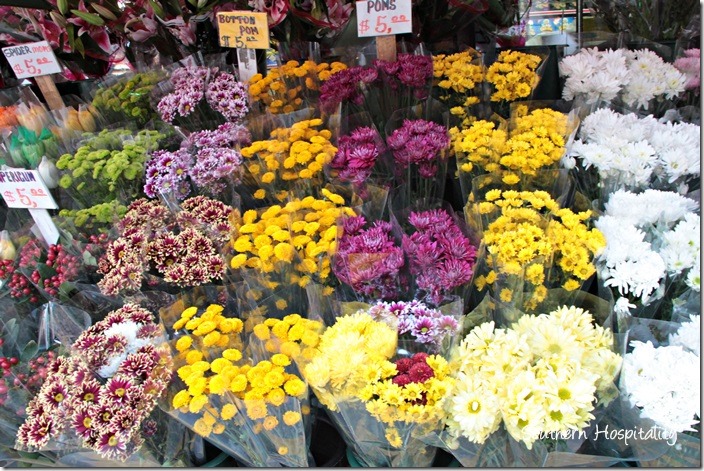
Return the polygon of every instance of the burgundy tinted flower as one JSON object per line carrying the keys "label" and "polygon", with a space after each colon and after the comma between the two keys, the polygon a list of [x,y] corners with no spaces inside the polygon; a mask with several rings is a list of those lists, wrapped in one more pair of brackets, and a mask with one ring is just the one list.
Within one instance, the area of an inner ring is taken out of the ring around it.
{"label": "burgundy tinted flower", "polygon": [[97,443],[97,451],[103,456],[109,459],[119,459],[124,460],[127,449],[127,444],[125,438],[115,431],[106,431],[99,436]]}
{"label": "burgundy tinted flower", "polygon": [[407,373],[410,368],[413,364],[413,361],[409,358],[401,358],[395,362],[397,370],[398,370],[399,374],[402,374]]}
{"label": "burgundy tinted flower", "polygon": [[57,380],[48,379],[47,381],[51,383],[48,388],[43,388],[44,392],[42,395],[42,399],[49,410],[56,409],[60,407],[68,397],[68,388]]}
{"label": "burgundy tinted flower", "polygon": [[408,374],[412,382],[422,383],[435,376],[431,367],[424,363],[418,362],[413,364],[409,370]]}
{"label": "burgundy tinted flower", "polygon": [[76,433],[83,438],[86,439],[97,434],[94,426],[94,420],[93,416],[96,411],[89,408],[85,408],[76,412],[73,416],[71,424]]}
{"label": "burgundy tinted flower", "polygon": [[131,379],[125,376],[116,376],[109,379],[105,386],[105,389],[103,397],[103,403],[116,405],[129,403],[131,394],[133,394],[134,383]]}
{"label": "burgundy tinted flower", "polygon": [[402,387],[412,382],[410,377],[406,374],[400,374],[392,379],[392,383]]}

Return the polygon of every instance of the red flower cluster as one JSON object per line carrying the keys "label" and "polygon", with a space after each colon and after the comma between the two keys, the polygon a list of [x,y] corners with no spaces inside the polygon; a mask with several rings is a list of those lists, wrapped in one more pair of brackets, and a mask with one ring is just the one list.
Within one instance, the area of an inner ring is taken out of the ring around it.
{"label": "red flower cluster", "polygon": [[[410,358],[403,358],[396,361],[395,363],[398,373],[392,380],[393,383],[402,387],[410,383],[423,383],[434,377],[434,371],[427,363],[428,354],[424,353],[416,353]],[[417,401],[420,405],[425,405],[426,401],[424,392],[422,398]]]}

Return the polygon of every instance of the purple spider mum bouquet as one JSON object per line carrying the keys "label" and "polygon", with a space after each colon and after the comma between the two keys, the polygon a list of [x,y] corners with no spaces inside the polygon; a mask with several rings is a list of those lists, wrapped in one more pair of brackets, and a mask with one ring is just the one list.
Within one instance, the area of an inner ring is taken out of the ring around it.
{"label": "purple spider mum bouquet", "polygon": [[407,206],[420,199],[433,198],[442,198],[444,194],[449,151],[451,143],[447,128],[449,116],[445,107],[438,102],[430,101],[419,107],[397,110],[386,125],[386,143],[392,153],[394,162],[394,175],[398,196],[403,195],[404,200],[403,204]]}
{"label": "purple spider mum bouquet", "polygon": [[211,67],[190,65],[185,67],[179,67],[172,72],[167,82],[160,84],[158,88],[162,95],[159,99],[156,108],[162,120],[192,130],[197,130],[215,123],[219,124],[225,122],[242,122],[249,110],[248,92],[246,84],[239,82],[235,76],[217,67]]}
{"label": "purple spider mum bouquet", "polygon": [[173,214],[168,208],[157,201],[142,199],[133,202],[119,225],[119,235],[107,245],[106,253],[98,262],[98,273],[105,275],[97,284],[103,294],[113,296],[140,291],[144,287],[154,286],[163,282],[168,286],[182,287],[194,286],[221,281],[225,274],[225,262],[222,253],[229,239],[231,228],[228,218],[233,208],[219,201],[202,196],[197,196],[183,201],[180,212]]}
{"label": "purple spider mum bouquet", "polygon": [[355,297],[368,301],[381,299],[386,300],[398,299],[408,283],[401,270],[405,264],[403,249],[396,242],[393,236],[391,223],[377,220],[369,224],[363,215],[344,219],[342,226],[342,235],[338,240],[337,251],[333,261],[333,271],[339,280],[353,290]]}
{"label": "purple spider mum bouquet", "polygon": [[374,320],[397,326],[399,355],[408,356],[419,352],[439,354],[447,358],[451,347],[459,341],[458,335],[463,327],[458,320],[462,317],[463,305],[462,301],[458,300],[445,305],[441,308],[434,308],[416,299],[408,302],[404,301],[385,302],[380,300],[367,311]]}
{"label": "purple spider mum bouquet", "polygon": [[383,131],[384,125],[389,119],[394,111],[421,103],[429,96],[433,75],[433,62],[431,56],[416,54],[400,53],[396,61],[374,60],[371,66],[359,66],[346,69],[337,72],[321,85],[320,103],[323,110],[330,113],[337,111],[339,106],[343,106],[343,114],[347,115],[362,111],[369,112],[377,128]]}
{"label": "purple spider mum bouquet", "polygon": [[240,124],[228,122],[221,125],[215,130],[206,130],[195,132],[182,142],[181,148],[173,152],[162,150],[154,152],[146,164],[146,182],[144,188],[145,194],[151,198],[156,198],[160,194],[166,194],[180,201],[186,198],[194,187],[199,192],[228,199],[228,204],[234,195],[224,193],[240,183],[242,156],[238,150],[241,146],[250,144],[251,136],[247,128]]}
{"label": "purple spider mum bouquet", "polygon": [[326,167],[328,178],[339,184],[351,186],[354,191],[363,201],[368,202],[377,197],[376,188],[384,188],[389,186],[392,173],[392,166],[391,157],[382,138],[367,111],[344,117],[340,127],[340,136],[336,144],[337,150],[333,158]]}
{"label": "purple spider mum bouquet", "polygon": [[[130,462],[136,465],[157,465],[175,457],[162,454],[167,450],[174,451],[167,441],[180,439],[169,432],[167,427],[152,418],[152,412],[171,379],[172,370],[169,350],[163,347],[163,332],[149,311],[132,304],[126,304],[83,332],[72,345],[70,355],[54,358],[48,365],[46,378],[39,391],[27,406],[27,418],[18,431],[15,448],[27,450],[89,448],[106,460],[124,461],[135,455]],[[152,444],[144,450],[150,453],[136,455],[146,442]]]}
{"label": "purple spider mum bouquet", "polygon": [[420,211],[410,211],[401,225],[396,217],[396,225],[403,228],[402,247],[408,261],[408,268],[415,285],[415,290],[426,293],[427,301],[439,305],[447,295],[457,295],[465,300],[471,285],[477,259],[477,247],[466,234],[460,221],[451,211],[440,208]]}

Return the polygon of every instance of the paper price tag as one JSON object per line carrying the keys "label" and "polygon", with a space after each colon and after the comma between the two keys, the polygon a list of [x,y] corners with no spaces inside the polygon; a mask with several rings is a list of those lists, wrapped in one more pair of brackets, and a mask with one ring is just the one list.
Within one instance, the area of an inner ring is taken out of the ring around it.
{"label": "paper price tag", "polygon": [[267,14],[263,12],[236,11],[232,12],[219,12],[217,15],[217,21],[219,32],[220,47],[256,49],[267,49],[270,47],[269,42],[269,32]]}
{"label": "paper price tag", "polygon": [[46,40],[38,42],[21,45],[2,48],[3,52],[15,74],[18,79],[41,76],[57,73],[61,73],[62,69],[51,47]]}
{"label": "paper price tag", "polygon": [[38,171],[34,170],[13,169],[0,171],[0,192],[8,207],[12,208],[33,209],[59,209],[51,194],[49,190],[44,183]]}
{"label": "paper price tag", "polygon": [[361,0],[356,2],[357,23],[358,33],[358,37],[369,37],[393,35],[408,33],[412,32],[412,7],[411,0]]}

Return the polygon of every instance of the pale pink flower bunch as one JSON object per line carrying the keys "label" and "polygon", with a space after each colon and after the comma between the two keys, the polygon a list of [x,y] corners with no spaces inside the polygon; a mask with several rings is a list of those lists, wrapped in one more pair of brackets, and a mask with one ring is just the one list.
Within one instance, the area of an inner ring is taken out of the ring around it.
{"label": "pale pink flower bunch", "polygon": [[699,90],[701,86],[701,82],[700,71],[701,69],[700,48],[693,48],[684,51],[684,56],[675,60],[674,65],[679,71],[686,75],[687,79],[685,86],[685,90]]}

